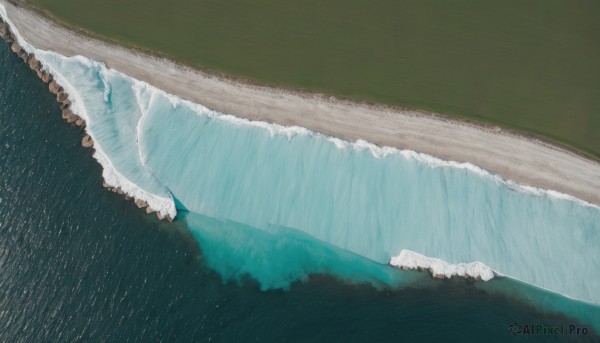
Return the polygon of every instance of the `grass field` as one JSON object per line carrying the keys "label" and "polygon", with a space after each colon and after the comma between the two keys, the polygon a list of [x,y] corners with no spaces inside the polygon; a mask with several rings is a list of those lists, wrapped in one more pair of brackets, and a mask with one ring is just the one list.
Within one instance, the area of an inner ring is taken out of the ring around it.
{"label": "grass field", "polygon": [[572,147],[600,158],[600,1],[560,0],[370,0],[305,0],[301,1],[269,0],[181,0],[174,2],[151,0],[29,0],[32,4],[64,23],[83,28],[106,38],[166,54],[180,62],[269,84],[290,86],[372,101],[405,106],[494,123],[531,132]]}

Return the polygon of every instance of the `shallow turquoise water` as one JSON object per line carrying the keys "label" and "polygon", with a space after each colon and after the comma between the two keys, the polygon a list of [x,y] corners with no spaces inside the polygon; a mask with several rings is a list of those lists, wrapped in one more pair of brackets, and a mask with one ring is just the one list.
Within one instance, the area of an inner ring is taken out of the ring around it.
{"label": "shallow turquoise water", "polygon": [[[466,341],[505,341],[510,337],[507,328],[512,321],[553,325],[579,323],[554,311],[559,310],[588,322],[600,315],[597,308],[503,278],[483,284],[464,280],[434,281],[425,273],[398,271],[349,250],[332,235],[333,244],[295,227],[257,221],[253,226],[218,214],[183,213],[175,224],[160,223],[120,197],[101,189],[101,169],[79,145],[81,133],[61,122],[57,106],[42,83],[0,43],[0,120],[0,199],[0,288],[4,290],[0,299],[0,341],[30,340],[191,341],[211,338],[224,341],[253,340],[307,340],[394,341],[399,338],[441,340],[462,339]],[[217,204],[235,193],[242,199],[253,196],[242,187],[222,194],[206,191],[207,198]],[[303,146],[311,136],[297,136],[291,139],[275,136],[292,149],[296,138]],[[368,252],[377,241],[357,244],[348,237],[346,243]],[[169,188],[182,204],[192,210],[196,204]],[[264,137],[265,145],[272,144],[273,136]],[[358,157],[373,158],[365,151]],[[242,133],[236,138],[247,144]],[[196,156],[194,151],[182,150],[186,154]],[[220,124],[205,118],[208,125]],[[205,164],[206,169],[222,167]],[[244,187],[254,191],[252,182]],[[275,161],[276,153],[266,153]],[[384,159],[373,159],[374,163],[383,163]],[[249,167],[246,174],[256,176]],[[327,149],[314,147],[317,153]],[[286,172],[284,164],[278,173]],[[284,190],[287,184],[277,183]]]}
{"label": "shallow turquoise water", "polygon": [[[125,190],[135,195],[142,193],[154,208],[173,215],[176,207],[199,215],[235,222],[268,232],[286,228],[307,234],[314,239],[383,264],[406,249],[453,263],[480,261],[504,275],[587,302],[600,304],[600,279],[597,273],[600,255],[600,209],[575,200],[525,188],[492,175],[472,165],[447,162],[417,153],[377,147],[364,142],[347,143],[297,128],[286,128],[264,123],[248,121],[211,111],[201,106],[185,102],[84,58],[68,58],[40,51],[37,55],[51,70],[72,96],[77,111],[87,119],[88,129],[101,153],[95,156],[105,165],[105,178],[112,184],[126,186]],[[280,284],[275,273],[263,280],[261,270],[250,271],[263,285]]]}

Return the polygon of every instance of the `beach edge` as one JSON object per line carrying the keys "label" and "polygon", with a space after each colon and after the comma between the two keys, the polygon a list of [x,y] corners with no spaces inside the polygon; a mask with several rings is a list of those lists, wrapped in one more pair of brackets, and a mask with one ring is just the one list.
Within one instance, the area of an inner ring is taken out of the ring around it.
{"label": "beach edge", "polygon": [[286,89],[255,85],[190,68],[166,59],[150,56],[75,33],[59,26],[28,9],[1,0],[14,24],[27,41],[39,48],[54,51],[66,56],[81,55],[104,63],[109,67],[182,98],[221,112],[252,120],[258,120],[286,126],[300,126],[316,132],[350,141],[365,140],[378,145],[417,151],[446,160],[471,163],[513,182],[571,195],[590,203],[600,205],[600,163],[576,151],[527,134],[508,131],[483,123],[476,123],[418,111],[389,106],[341,100],[321,94],[309,94]]}

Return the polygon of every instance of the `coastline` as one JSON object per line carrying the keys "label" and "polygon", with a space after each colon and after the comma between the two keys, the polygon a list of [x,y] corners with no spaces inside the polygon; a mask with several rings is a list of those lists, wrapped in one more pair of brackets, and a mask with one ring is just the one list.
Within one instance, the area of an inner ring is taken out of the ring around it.
{"label": "coastline", "polygon": [[[242,123],[245,125],[262,127],[270,131],[271,135],[285,135],[289,137],[298,133],[311,135],[328,140],[339,148],[346,148],[351,147],[358,150],[369,150],[376,157],[384,157],[390,154],[400,154],[409,159],[417,159],[435,169],[438,167],[450,166],[452,168],[467,169],[482,176],[490,177],[498,182],[503,183],[510,189],[514,191],[525,191],[525,193],[532,193],[555,198],[565,198],[565,194],[555,194],[551,191],[547,192],[544,190],[523,186],[506,181],[496,175],[491,175],[475,166],[469,163],[458,163],[451,161],[445,161],[423,154],[408,150],[398,150],[387,147],[380,147],[359,139],[356,143],[344,141],[328,136],[322,136],[317,132],[311,132],[300,127],[284,127],[277,125],[271,125],[264,122],[256,121],[249,121],[246,119],[224,114],[219,114],[220,119]],[[64,83],[61,81],[63,69],[57,68],[54,75],[53,63],[49,62],[41,71],[52,72],[56,80],[65,86],[65,91],[69,92],[73,101],[73,108],[75,112],[82,115],[81,120],[88,120],[87,112],[83,110],[80,112],[76,110],[82,98],[78,91],[74,87],[70,86],[68,79],[64,79]],[[455,265],[447,264],[443,264],[441,270],[443,273],[436,272],[437,268],[433,268],[433,277],[449,277],[454,275],[455,270],[457,275],[468,274],[468,270],[467,266],[476,266],[472,263],[464,265],[459,263]],[[113,170],[110,161],[102,161],[97,157],[96,150],[95,157],[104,168],[103,175],[106,181],[105,187],[118,187],[110,190],[112,190],[127,197],[132,195],[126,188],[119,188],[119,184],[114,184],[106,178],[105,174],[106,170]],[[34,52],[41,60],[46,61],[47,55],[56,55],[55,53],[41,50],[31,46],[22,38],[20,33],[15,31],[19,37],[19,41],[23,41],[29,52]],[[153,92],[157,92],[179,103],[187,103],[186,101],[179,99],[175,96],[153,87],[145,83],[144,87],[151,88]],[[421,260],[416,264],[417,268],[426,268],[420,262],[425,262],[431,268],[432,263],[437,266],[441,260],[427,258],[424,254],[425,260]],[[90,131],[95,122],[89,119],[88,133],[95,139],[92,131]],[[106,71],[106,67],[100,63],[88,60],[91,64],[96,66]],[[30,67],[34,59],[32,55],[28,53],[26,61]],[[204,106],[188,103],[189,107],[201,107],[208,111]],[[90,143],[90,140],[84,137],[83,144]],[[26,54],[22,50],[18,50],[17,55],[22,55]],[[102,148],[97,144],[94,148],[100,149],[100,153],[102,156]],[[152,206],[146,209],[150,211],[159,207]],[[136,200],[136,205],[141,207],[137,200],[139,200],[134,194],[133,196]],[[87,60],[82,57],[76,57],[75,60]],[[38,69],[31,68],[38,71],[38,77],[40,72],[38,63]],[[57,100],[61,102],[60,98],[64,98],[58,95]],[[569,200],[578,200],[569,197]],[[461,261],[470,261],[468,258]],[[39,77],[44,81],[43,75]],[[115,69],[110,72],[115,74]],[[158,216],[162,219],[159,211]],[[411,267],[402,265],[402,267]],[[50,90],[52,93],[52,86]],[[474,277],[477,278],[476,273]]]}
{"label": "coastline", "polygon": [[[62,120],[79,128],[86,129],[88,117],[84,109],[77,105],[82,99],[78,99],[77,92],[61,75],[38,59],[36,55],[40,50],[33,47],[23,39],[8,18],[4,17],[5,7],[0,2],[0,38],[6,41],[12,52],[26,64],[38,77],[42,82],[48,85],[48,90],[55,98],[60,107]],[[136,186],[129,180],[121,175],[113,166],[101,147],[95,146],[92,132],[84,130],[86,134],[82,137],[81,146],[94,150],[94,157],[102,165],[104,182],[102,186],[112,192],[124,196],[126,200],[132,200],[138,208],[145,208],[146,214],[156,213],[159,220],[165,219],[172,222],[176,212],[172,198],[164,199],[148,193]]]}
{"label": "coastline", "polygon": [[326,96],[306,94],[280,89],[251,85],[208,74],[182,66],[167,60],[148,56],[76,34],[60,27],[30,11],[2,1],[12,21],[24,38],[37,48],[54,51],[67,56],[82,55],[105,63],[109,67],[185,99],[221,112],[252,120],[258,120],[288,126],[299,126],[326,135],[350,141],[365,140],[378,145],[413,150],[446,160],[471,163],[520,184],[553,190],[570,195],[600,206],[600,163],[583,157],[567,149],[521,134],[503,131],[497,128],[470,123],[415,111],[403,110],[381,105],[370,105],[338,100]]}

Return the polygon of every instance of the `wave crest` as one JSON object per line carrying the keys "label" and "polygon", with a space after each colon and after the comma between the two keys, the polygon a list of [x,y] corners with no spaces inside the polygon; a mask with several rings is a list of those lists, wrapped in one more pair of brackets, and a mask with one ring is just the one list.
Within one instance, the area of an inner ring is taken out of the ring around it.
{"label": "wave crest", "polygon": [[408,269],[428,270],[432,273],[434,278],[450,278],[454,276],[469,277],[486,281],[491,280],[494,276],[494,272],[491,268],[480,262],[476,262],[452,264],[436,258],[431,258],[409,250],[402,250],[399,255],[391,258],[389,264],[397,268]]}

